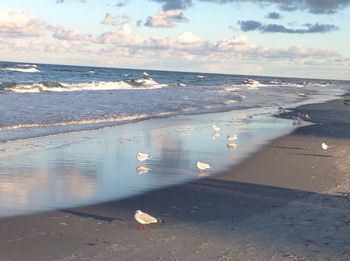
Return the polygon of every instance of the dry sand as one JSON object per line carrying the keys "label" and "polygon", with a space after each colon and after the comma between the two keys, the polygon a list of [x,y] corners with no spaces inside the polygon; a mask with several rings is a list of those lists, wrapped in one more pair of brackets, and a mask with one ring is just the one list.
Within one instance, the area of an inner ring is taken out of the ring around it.
{"label": "dry sand", "polygon": [[[185,184],[161,189],[124,200],[92,206],[37,215],[0,219],[0,260],[350,260],[350,177],[350,104],[344,104],[345,97],[341,99],[322,104],[307,105],[294,110],[293,115],[299,112],[308,113],[316,124],[300,128],[290,135],[277,139],[237,167],[226,173]],[[132,215],[136,209],[141,209],[165,220],[164,224],[151,225],[144,231],[139,231]],[[331,148],[327,151],[322,150],[321,142],[326,142]]]}

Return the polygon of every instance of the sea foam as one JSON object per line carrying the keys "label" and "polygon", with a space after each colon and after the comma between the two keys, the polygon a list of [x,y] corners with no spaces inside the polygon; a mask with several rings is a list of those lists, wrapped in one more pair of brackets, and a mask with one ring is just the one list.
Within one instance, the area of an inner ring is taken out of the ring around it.
{"label": "sea foam", "polygon": [[24,68],[6,68],[1,70],[10,71],[16,72],[29,73],[36,73],[41,71],[34,67],[21,66]]}
{"label": "sea foam", "polygon": [[139,90],[156,89],[163,88],[169,86],[166,84],[160,84],[155,81],[151,78],[142,78],[134,80],[120,81],[115,82],[109,81],[79,83],[75,83],[69,84],[70,83],[52,82],[45,82],[30,84],[16,84],[12,86],[3,88],[6,91],[21,93],[28,93],[51,92],[65,92],[88,91],[92,91],[115,90]]}

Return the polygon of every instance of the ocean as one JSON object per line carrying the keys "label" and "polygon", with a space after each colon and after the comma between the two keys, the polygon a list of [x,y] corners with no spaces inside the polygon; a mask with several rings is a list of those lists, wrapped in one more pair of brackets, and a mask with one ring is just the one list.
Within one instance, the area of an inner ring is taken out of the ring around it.
{"label": "ocean", "polygon": [[[342,81],[197,73],[55,65],[0,62],[0,217],[20,215],[92,204],[125,198],[158,188],[181,183],[217,174],[237,164],[273,139],[289,133],[297,126],[292,121],[271,116],[281,110],[302,104],[329,100],[349,90],[350,82]],[[200,173],[196,167],[196,161],[208,162],[212,168]],[[139,152],[148,153],[152,158],[140,163],[134,155]],[[235,133],[239,138],[233,143],[228,145],[226,137]],[[212,132],[214,123],[221,129],[218,133]]]}
{"label": "ocean", "polygon": [[329,80],[305,79],[251,76],[176,72],[73,66],[0,62],[0,142],[89,129],[111,126],[134,121],[185,114],[196,114],[264,107],[279,106],[285,107],[318,95],[326,95],[338,93],[349,87],[349,82]]}

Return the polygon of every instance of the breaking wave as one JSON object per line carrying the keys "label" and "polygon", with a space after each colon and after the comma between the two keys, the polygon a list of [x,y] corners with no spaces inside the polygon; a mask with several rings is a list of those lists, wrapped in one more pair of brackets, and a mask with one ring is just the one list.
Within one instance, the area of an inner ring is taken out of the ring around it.
{"label": "breaking wave", "polygon": [[[137,115],[108,117],[106,118],[88,119],[74,120],[61,122],[43,123],[34,123],[13,125],[0,127],[0,131],[9,130],[13,130],[27,128],[31,128],[54,127],[61,127],[75,125],[89,125],[96,124],[111,123],[115,123],[129,121],[146,119],[151,117],[153,115],[142,114]],[[168,113],[165,112],[155,116],[161,117],[162,116],[167,116]]]}
{"label": "breaking wave", "polygon": [[37,65],[33,64],[19,64],[16,66],[23,67],[30,67],[37,68]]}
{"label": "breaking wave", "polygon": [[155,81],[151,78],[147,77],[142,77],[142,78],[134,80],[121,81],[113,82],[106,81],[86,83],[75,83],[71,84],[58,82],[43,82],[31,84],[25,84],[3,83],[0,84],[0,89],[2,90],[20,93],[28,93],[51,92],[64,92],[87,91],[116,90],[139,90],[156,89],[163,88],[169,86],[166,84],[160,84]]}
{"label": "breaking wave", "polygon": [[258,89],[258,88],[266,86],[267,85],[263,84],[256,80],[248,79],[247,80],[243,80],[242,84],[248,86],[249,86],[250,89]]}
{"label": "breaking wave", "polygon": [[[26,64],[18,64],[17,67],[10,67],[2,69],[2,70],[7,71],[17,72],[28,73],[36,73],[41,71],[39,70],[38,70],[36,65]],[[18,68],[19,67],[21,68]]]}

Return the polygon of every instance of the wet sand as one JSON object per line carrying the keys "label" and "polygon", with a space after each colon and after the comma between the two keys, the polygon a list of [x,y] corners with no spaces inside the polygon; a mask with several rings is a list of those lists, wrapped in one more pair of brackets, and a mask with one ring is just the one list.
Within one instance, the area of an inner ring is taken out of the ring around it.
{"label": "wet sand", "polygon": [[[322,104],[305,105],[284,116],[289,117],[298,113],[308,113],[316,124],[299,128],[291,134],[275,140],[238,166],[227,172],[180,185],[160,189],[127,199],[86,207],[51,212],[43,214],[10,218],[0,219],[0,260],[7,260],[350,260],[350,254],[350,150],[350,105],[346,101],[349,96]],[[137,208],[164,219],[165,223],[148,226],[146,230],[139,231],[132,215]],[[330,145],[330,150],[324,151],[321,147],[322,141]]]}

